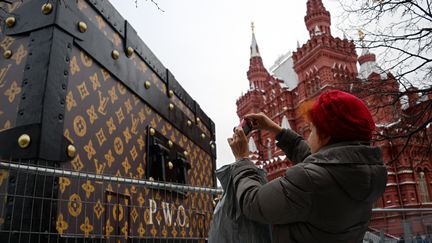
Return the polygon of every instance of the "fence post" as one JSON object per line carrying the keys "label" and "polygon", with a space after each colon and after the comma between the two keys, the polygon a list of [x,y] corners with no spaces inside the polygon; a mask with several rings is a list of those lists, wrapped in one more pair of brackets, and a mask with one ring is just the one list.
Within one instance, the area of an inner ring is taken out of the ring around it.
{"label": "fence post", "polygon": [[380,243],[384,243],[385,241],[385,236],[383,231],[381,229],[379,233],[380,240],[379,241]]}
{"label": "fence post", "polygon": [[412,243],[412,239],[413,235],[412,237],[411,227],[411,223],[408,221],[404,221],[403,223],[404,231],[404,235],[405,243]]}

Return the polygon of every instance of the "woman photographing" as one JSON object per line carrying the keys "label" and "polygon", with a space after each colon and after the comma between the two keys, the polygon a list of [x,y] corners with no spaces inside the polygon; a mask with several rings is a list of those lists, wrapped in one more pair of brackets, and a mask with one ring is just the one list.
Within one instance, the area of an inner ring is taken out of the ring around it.
{"label": "woman photographing", "polygon": [[263,113],[249,114],[243,117],[252,122],[254,130],[266,130],[274,135],[278,146],[295,165],[287,169],[285,175],[263,185],[256,167],[249,159],[248,139],[240,127],[236,129],[232,137],[228,141],[236,160],[232,167],[233,185],[237,202],[243,215],[251,220],[272,225],[272,242],[297,242],[301,243],[318,242],[361,242],[368,226],[373,204],[385,191],[387,179],[387,171],[379,148],[369,145],[376,125],[364,102],[351,94],[336,90],[321,94],[315,102],[304,107],[304,117],[309,124],[311,131],[307,141],[292,130],[282,128]]}

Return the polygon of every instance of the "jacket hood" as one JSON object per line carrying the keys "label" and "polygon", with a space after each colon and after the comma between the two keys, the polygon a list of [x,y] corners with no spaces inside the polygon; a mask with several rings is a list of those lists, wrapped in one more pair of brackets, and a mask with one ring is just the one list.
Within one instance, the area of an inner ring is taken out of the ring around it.
{"label": "jacket hood", "polygon": [[365,201],[372,202],[382,195],[385,189],[387,181],[387,171],[382,159],[381,150],[377,147],[372,147],[360,142],[351,142],[347,143],[339,143],[324,147],[321,150],[305,159],[304,163],[310,163],[319,164],[325,168],[337,183],[341,189],[353,199],[359,201]]}
{"label": "jacket hood", "polygon": [[225,190],[228,188],[230,181],[231,179],[232,181],[231,174],[232,166],[230,165],[224,165],[224,166],[216,170],[216,176],[217,178],[220,182],[223,189]]}

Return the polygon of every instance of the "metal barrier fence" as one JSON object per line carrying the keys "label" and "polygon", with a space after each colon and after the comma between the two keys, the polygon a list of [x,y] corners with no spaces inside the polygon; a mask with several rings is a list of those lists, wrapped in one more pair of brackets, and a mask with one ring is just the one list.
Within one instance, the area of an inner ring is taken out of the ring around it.
{"label": "metal barrier fence", "polygon": [[218,189],[152,181],[138,178],[127,178],[116,175],[106,175],[74,171],[63,168],[55,168],[48,166],[46,162],[36,161],[29,161],[17,163],[8,161],[0,161],[0,242],[116,242],[205,242],[212,217],[214,206],[214,197],[223,192]]}
{"label": "metal barrier fence", "polygon": [[[0,242],[105,242],[109,243],[134,242],[174,243],[179,242],[206,242],[208,232],[213,213],[216,198],[222,194],[222,189],[159,182],[138,178],[127,178],[123,176],[91,173],[47,166],[48,162],[34,161],[16,162],[0,161]],[[429,243],[432,226],[432,208],[417,208],[373,209],[371,225],[364,238],[365,243],[392,242],[414,242]]]}
{"label": "metal barrier fence", "polygon": [[411,242],[416,243],[432,243],[432,208],[430,208],[430,204],[425,204],[426,208],[374,208],[368,232],[365,235],[364,242],[371,243],[393,243],[402,242],[407,243]]}

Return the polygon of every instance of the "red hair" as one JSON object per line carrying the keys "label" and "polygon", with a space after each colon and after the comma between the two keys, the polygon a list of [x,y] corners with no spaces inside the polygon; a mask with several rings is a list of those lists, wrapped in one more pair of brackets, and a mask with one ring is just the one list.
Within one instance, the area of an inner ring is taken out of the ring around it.
{"label": "red hair", "polygon": [[303,117],[306,122],[313,123],[316,129],[317,134],[319,138],[323,138],[330,135],[323,133],[316,125],[312,117],[312,109],[315,102],[315,100],[310,100],[302,103],[299,108],[301,116]]}
{"label": "red hair", "polygon": [[333,90],[321,94],[316,101],[307,101],[301,105],[300,110],[306,121],[312,122],[317,129],[319,136],[326,135],[331,136],[331,141],[335,142],[340,141],[355,141],[353,140],[367,141],[371,140],[373,130],[376,128],[372,116],[364,102],[358,98],[348,93],[337,90]]}

